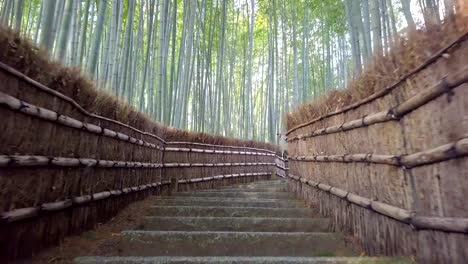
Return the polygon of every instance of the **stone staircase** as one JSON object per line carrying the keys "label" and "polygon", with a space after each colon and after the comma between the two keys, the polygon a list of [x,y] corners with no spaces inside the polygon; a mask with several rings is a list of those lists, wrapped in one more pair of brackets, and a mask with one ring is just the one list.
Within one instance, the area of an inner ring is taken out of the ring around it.
{"label": "stone staircase", "polygon": [[318,216],[301,201],[294,199],[293,194],[287,191],[287,182],[283,180],[271,180],[216,189],[193,192],[179,192],[172,196],[162,197],[149,210],[148,216],[140,230],[122,231],[119,256],[105,257],[80,257],[74,260],[79,264],[95,264],[99,263],[120,264],[150,263],[154,264],[171,263],[332,263],[360,263],[364,264],[409,263],[405,258],[383,258],[358,257],[359,253],[346,246],[342,233],[328,233],[329,220]]}

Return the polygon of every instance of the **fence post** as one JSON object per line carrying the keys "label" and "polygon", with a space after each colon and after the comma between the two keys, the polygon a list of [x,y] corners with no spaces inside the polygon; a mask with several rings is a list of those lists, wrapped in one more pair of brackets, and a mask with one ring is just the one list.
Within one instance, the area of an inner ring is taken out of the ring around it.
{"label": "fence post", "polygon": [[176,178],[171,178],[169,191],[169,195],[172,195],[173,192],[178,192],[178,179]]}

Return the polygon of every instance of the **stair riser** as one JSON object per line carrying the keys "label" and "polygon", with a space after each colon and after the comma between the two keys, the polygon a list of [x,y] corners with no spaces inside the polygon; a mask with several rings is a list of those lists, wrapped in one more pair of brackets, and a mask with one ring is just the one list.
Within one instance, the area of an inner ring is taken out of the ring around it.
{"label": "stair riser", "polygon": [[343,237],[339,235],[328,233],[259,233],[201,232],[175,232],[129,231],[123,232],[122,245],[121,243],[122,255],[155,256],[288,256],[314,256],[330,252],[334,252],[338,255],[351,255],[353,254],[344,248]]}
{"label": "stair riser", "polygon": [[294,198],[294,195],[290,193],[276,193],[254,192],[181,192],[179,193],[175,193],[174,196],[180,196],[203,197],[222,197],[245,198],[249,198],[256,199],[254,198],[265,199],[290,199]]}
{"label": "stair riser", "polygon": [[155,204],[157,206],[204,206],[237,207],[261,207],[284,208],[304,208],[304,203],[300,202],[254,202],[256,201],[248,202],[226,201],[204,200],[206,201],[200,200],[194,200],[172,199],[174,200],[167,199],[162,200],[158,200]]}
{"label": "stair riser", "polygon": [[317,216],[311,209],[293,208],[252,208],[232,207],[228,208],[218,207],[162,207],[151,207],[149,213],[150,216],[172,217],[177,216],[200,217],[264,217],[287,218],[304,218]]}
{"label": "stair riser", "polygon": [[269,232],[326,232],[329,225],[329,220],[325,218],[310,219],[298,218],[221,218],[217,217],[213,218],[203,217],[186,217],[182,218],[164,217],[159,218],[155,217],[149,217],[145,219],[145,223],[143,227],[145,230],[164,231],[234,231]]}

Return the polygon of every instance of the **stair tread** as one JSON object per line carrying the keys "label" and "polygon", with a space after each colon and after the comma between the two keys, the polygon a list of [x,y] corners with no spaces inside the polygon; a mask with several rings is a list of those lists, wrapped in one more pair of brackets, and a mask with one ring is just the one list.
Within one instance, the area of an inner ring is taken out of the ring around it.
{"label": "stair tread", "polygon": [[99,263],[118,264],[131,264],[135,263],[152,264],[191,263],[195,264],[210,263],[232,264],[236,263],[241,264],[259,264],[272,263],[281,264],[285,263],[298,264],[372,264],[403,264],[412,263],[409,259],[398,257],[290,257],[286,256],[276,257],[247,257],[243,256],[237,257],[218,256],[216,257],[206,256],[198,257],[194,256],[182,257],[165,256],[159,257],[110,257],[89,256],[85,257],[80,257],[75,259],[75,263],[80,264],[95,264]]}
{"label": "stair tread", "polygon": [[245,199],[241,200],[237,199],[193,199],[173,198],[171,199],[160,199],[155,201],[154,205],[159,206],[213,206],[236,207],[259,207],[282,208],[305,208],[305,204],[303,202],[291,200],[274,200],[250,199]]}
{"label": "stair tread", "polygon": [[304,201],[295,199],[294,195],[288,191],[288,180],[270,180],[252,183],[233,185],[215,189],[194,191],[176,192],[169,196],[161,196],[149,210],[148,215],[138,230],[121,231],[119,256],[109,257],[92,256],[75,258],[75,264],[96,264],[100,263],[117,264],[134,264],[138,263],[149,264],[197,263],[246,264],[275,263],[310,264],[401,264],[412,263],[409,259],[398,257],[357,257],[358,253],[346,245],[343,233],[328,232],[330,219],[320,216],[313,210],[307,207]]}
{"label": "stair tread", "polygon": [[288,254],[294,256],[313,256],[323,254],[332,254],[335,256],[353,256],[357,254],[345,246],[342,234],[338,233],[314,232],[243,232],[221,231],[122,231],[122,255],[157,256],[165,255],[171,256],[280,256]]}
{"label": "stair tread", "polygon": [[166,216],[210,216],[215,217],[219,216],[244,217],[246,216],[257,217],[313,217],[317,215],[315,212],[307,208],[283,208],[261,207],[230,207],[208,206],[152,206],[150,209],[150,215],[154,216],[162,214]]}
{"label": "stair tread", "polygon": [[267,232],[271,231],[284,232],[323,232],[327,231],[329,224],[329,218],[273,218],[251,217],[146,217],[143,227],[146,230],[196,231],[222,231]]}
{"label": "stair tread", "polygon": [[250,201],[269,202],[285,202],[283,201],[292,202],[298,202],[305,203],[301,200],[295,199],[285,199],[265,198],[261,198],[229,197],[212,197],[190,196],[179,196],[175,195],[173,196],[162,196],[157,199],[161,199],[160,200],[168,199],[173,200],[171,199],[190,200],[213,200],[218,201],[222,200],[229,201]]}

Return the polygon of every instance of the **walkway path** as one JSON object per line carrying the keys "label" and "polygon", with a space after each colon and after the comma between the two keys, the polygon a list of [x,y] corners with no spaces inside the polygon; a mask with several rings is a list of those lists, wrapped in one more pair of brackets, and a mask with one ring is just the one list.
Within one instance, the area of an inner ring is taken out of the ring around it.
{"label": "walkway path", "polygon": [[118,264],[150,263],[154,264],[171,263],[337,263],[380,263],[408,263],[403,260],[394,258],[369,258],[355,257],[357,253],[345,246],[343,234],[328,232],[329,219],[319,217],[312,209],[307,208],[303,202],[294,199],[293,194],[287,191],[287,182],[282,180],[272,180],[216,189],[193,192],[179,192],[172,196],[161,197],[154,206],[149,209],[148,216],[140,230],[123,231],[120,246],[120,256],[108,257],[83,257],[76,259],[76,263],[85,264],[111,263]]}

